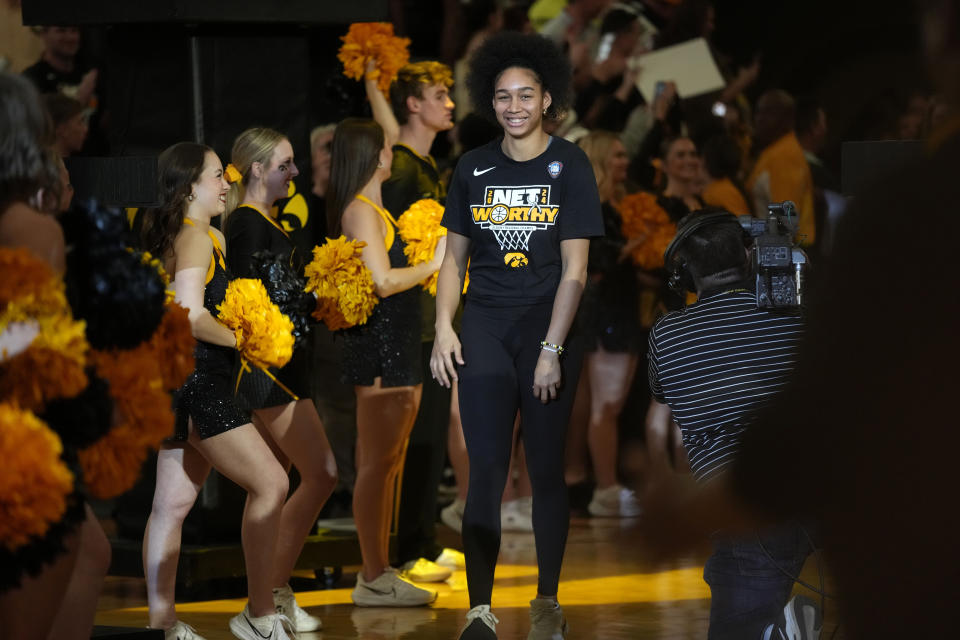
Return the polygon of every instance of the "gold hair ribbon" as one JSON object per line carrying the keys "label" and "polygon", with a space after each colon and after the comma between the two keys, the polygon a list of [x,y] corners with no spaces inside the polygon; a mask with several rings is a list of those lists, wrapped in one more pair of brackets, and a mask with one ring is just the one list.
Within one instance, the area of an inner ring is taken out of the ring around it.
{"label": "gold hair ribbon", "polygon": [[[293,401],[298,401],[300,398],[293,392],[276,378],[267,368],[259,365],[254,365],[270,378],[275,383],[293,399]],[[235,395],[239,390],[240,382],[244,373],[253,373],[249,362],[245,357],[241,356],[240,363],[240,369],[237,378],[235,388]]]}
{"label": "gold hair ribbon", "polygon": [[227,181],[232,184],[241,181],[243,176],[239,170],[230,162],[224,170],[224,175]]}

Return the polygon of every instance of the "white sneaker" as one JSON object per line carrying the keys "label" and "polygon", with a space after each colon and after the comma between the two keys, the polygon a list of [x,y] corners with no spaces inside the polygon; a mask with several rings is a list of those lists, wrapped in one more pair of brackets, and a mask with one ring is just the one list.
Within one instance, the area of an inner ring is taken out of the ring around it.
{"label": "white sneaker", "polygon": [[[466,621],[460,635],[461,640],[480,638],[496,638],[496,625],[500,621],[491,611],[489,605],[478,605],[470,610],[466,615]],[[485,630],[484,626],[490,630]]]}
{"label": "white sneaker", "polygon": [[184,622],[177,620],[171,628],[164,630],[164,634],[165,640],[207,640],[195,632],[195,629]]}
{"label": "white sneaker", "polygon": [[465,569],[465,557],[463,553],[457,550],[449,548],[444,548],[440,555],[434,560],[435,564],[455,570],[460,569]]}
{"label": "white sneaker", "polygon": [[642,508],[637,499],[635,492],[619,485],[613,485],[605,489],[596,489],[588,506],[588,510],[591,515],[598,517],[638,517],[642,512]]}
{"label": "white sneaker", "polygon": [[292,622],[287,616],[277,613],[259,617],[251,617],[248,604],[242,612],[230,619],[229,627],[234,636],[242,640],[290,640],[297,637]]}
{"label": "white sneaker", "polygon": [[531,628],[526,640],[565,640],[569,628],[561,606],[552,600],[540,599],[530,600],[530,610]]}
{"label": "white sneaker", "polygon": [[462,522],[465,505],[465,501],[456,498],[450,505],[441,510],[441,520],[444,524],[458,533],[462,533]]}
{"label": "white sneaker", "polygon": [[437,598],[437,592],[419,587],[404,579],[393,569],[387,569],[377,578],[369,582],[365,581],[361,571],[357,575],[357,584],[351,595],[351,599],[357,606],[374,607],[406,607],[427,605]]}
{"label": "white sneaker", "polygon": [[532,498],[527,497],[503,503],[501,507],[501,530],[505,532],[533,532],[532,513]]}
{"label": "white sneaker", "polygon": [[290,618],[293,623],[294,630],[298,633],[316,631],[322,629],[322,621],[317,617],[309,614],[299,606],[296,601],[295,596],[289,584],[282,587],[273,589],[273,599],[277,613],[282,614]]}
{"label": "white sneaker", "polygon": [[405,563],[402,567],[401,575],[405,578],[415,582],[443,582],[452,575],[452,570],[446,566],[442,566],[425,558],[419,558]]}

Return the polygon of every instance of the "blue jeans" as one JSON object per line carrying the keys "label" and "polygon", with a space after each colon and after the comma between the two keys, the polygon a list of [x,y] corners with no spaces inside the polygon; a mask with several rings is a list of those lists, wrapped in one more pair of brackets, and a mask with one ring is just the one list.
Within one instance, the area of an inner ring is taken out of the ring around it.
{"label": "blue jeans", "polygon": [[709,640],[758,640],[765,627],[776,620],[789,598],[794,582],[792,576],[797,577],[813,547],[803,528],[797,523],[760,531],[741,538],[714,537],[714,551],[704,567],[704,579],[711,589]]}

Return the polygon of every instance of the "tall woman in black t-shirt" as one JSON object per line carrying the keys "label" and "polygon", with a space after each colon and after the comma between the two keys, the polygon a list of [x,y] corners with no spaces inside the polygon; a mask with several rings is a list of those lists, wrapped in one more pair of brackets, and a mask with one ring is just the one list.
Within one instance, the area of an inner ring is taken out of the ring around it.
{"label": "tall woman in black t-shirt", "polygon": [[[470,461],[470,482],[462,526],[471,606],[461,639],[495,639],[495,618],[489,608],[500,540],[500,499],[508,473],[514,420],[518,407],[533,493],[533,519],[539,568],[538,595],[531,603],[531,638],[560,638],[566,634],[566,623],[556,597],[569,520],[569,508],[563,471],[565,436],[582,357],[582,347],[572,328],[586,279],[589,237],[604,234],[596,183],[588,159],[575,145],[547,134],[542,127],[545,117],[556,118],[569,101],[570,70],[566,59],[544,37],[505,33],[489,38],[473,56],[467,83],[477,109],[495,116],[504,137],[465,154],[459,162],[448,195],[443,223],[448,230],[448,248],[440,271],[437,300],[436,338],[431,359],[431,373],[445,386],[458,379],[460,410]],[[470,279],[460,339],[453,330],[452,322],[470,259]]]}
{"label": "tall woman in black t-shirt", "polygon": [[[242,367],[237,395],[253,412],[254,421],[282,464],[296,467],[302,481],[284,505],[272,571],[274,596],[278,609],[291,618],[298,633],[320,629],[320,620],[308,614],[298,606],[288,583],[306,537],[310,533],[319,511],[335,486],[336,468],[333,454],[311,396],[308,378],[309,355],[302,347],[295,350],[290,362],[281,369],[266,372],[254,367]],[[299,272],[308,257],[299,255],[290,236],[275,216],[274,202],[287,196],[290,181],[298,175],[290,142],[283,134],[268,128],[251,128],[238,135],[233,146],[226,177],[232,182],[227,209],[230,213],[226,220],[227,260],[237,278],[257,277],[253,265],[253,254],[266,251],[286,259]],[[230,209],[238,201],[240,206]]]}
{"label": "tall woman in black t-shirt", "polygon": [[332,144],[332,161],[328,199],[328,226],[334,238],[341,234],[366,243],[361,258],[370,271],[379,301],[366,323],[344,331],[345,342],[342,381],[354,385],[357,399],[357,474],[353,499],[353,512],[364,562],[351,598],[358,606],[419,606],[434,601],[437,593],[406,582],[389,565],[389,529],[392,513],[392,487],[402,465],[404,449],[418,411],[421,392],[421,368],[419,283],[438,269],[446,241],[441,238],[432,261],[409,267],[395,219],[383,206],[380,184],[391,175],[392,150],[379,124],[370,120],[348,119],[337,125]]}

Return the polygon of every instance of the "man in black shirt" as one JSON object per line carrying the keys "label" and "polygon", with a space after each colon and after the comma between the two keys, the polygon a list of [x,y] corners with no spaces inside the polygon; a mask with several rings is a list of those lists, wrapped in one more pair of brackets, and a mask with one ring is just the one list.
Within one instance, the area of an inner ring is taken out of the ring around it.
{"label": "man in black shirt", "polygon": [[41,94],[54,93],[62,93],[75,99],[87,108],[96,108],[96,91],[98,69],[86,69],[78,63],[77,56],[80,46],[80,31],[78,27],[62,26],[48,26],[41,29],[40,36],[44,42],[45,48],[40,60],[23,71],[23,75],[33,82]]}
{"label": "man in black shirt", "polygon": [[[649,419],[663,422],[650,428],[666,431],[670,413],[680,427],[692,471],[697,482],[707,482],[732,462],[738,454],[740,438],[757,411],[775,397],[791,375],[803,329],[801,318],[758,308],[749,280],[748,255],[744,247],[744,232],[736,218],[725,211],[690,214],[679,224],[677,235],[665,254],[666,267],[674,273],[672,280],[696,288],[699,301],[660,319],[650,332],[648,360],[651,392],[655,401]],[[714,551],[704,568],[704,578],[712,590],[709,639],[757,639],[780,617],[794,582],[812,548],[808,534],[800,525],[790,524],[740,537],[721,533],[713,536]]]}
{"label": "man in black shirt", "polygon": [[[384,207],[398,218],[416,201],[429,198],[444,204],[446,189],[430,151],[437,134],[451,128],[454,104],[448,93],[453,81],[450,68],[434,60],[405,65],[390,89],[390,105],[369,78],[366,84],[375,118],[384,128],[388,140],[394,140],[391,176],[381,185]],[[420,581],[441,581],[450,575],[451,569],[464,567],[461,552],[441,547],[436,540],[436,523],[437,492],[445,460],[451,401],[451,390],[434,384],[425,384],[423,388],[418,414],[409,439],[402,481],[398,527],[398,562],[412,579]],[[421,291],[422,322],[421,327],[424,379],[429,379],[429,360],[433,345],[435,316],[435,299],[428,292]]]}

